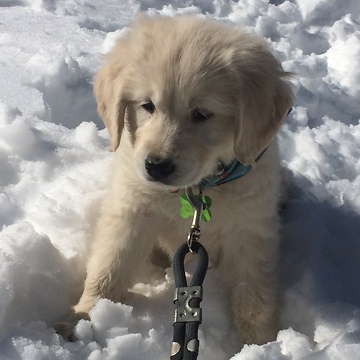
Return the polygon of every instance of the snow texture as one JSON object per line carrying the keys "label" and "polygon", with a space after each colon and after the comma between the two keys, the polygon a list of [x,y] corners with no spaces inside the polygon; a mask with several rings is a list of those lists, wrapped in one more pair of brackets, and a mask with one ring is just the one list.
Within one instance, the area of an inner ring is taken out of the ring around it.
{"label": "snow texture", "polygon": [[106,299],[99,301],[91,313],[92,321],[81,321],[76,328],[77,342],[67,343],[47,324],[61,319],[80,294],[95,211],[106,190],[113,154],[108,151],[109,137],[97,113],[92,90],[93,76],[102,64],[102,57],[127,28],[139,11],[170,16],[194,14],[245,27],[250,32],[265,37],[286,70],[295,73],[293,82],[296,93],[296,104],[279,134],[281,158],[289,184],[289,196],[282,217],[281,279],[284,294],[281,310],[282,329],[274,342],[261,346],[250,345],[239,349],[221,281],[211,268],[205,282],[204,319],[200,332],[201,348],[199,360],[331,360],[360,360],[360,124],[360,4],[358,0],[172,0],[0,0],[0,360],[37,360],[168,359],[172,336],[173,296],[173,281],[170,269],[165,280],[152,285],[138,284],[129,304],[113,303]]}

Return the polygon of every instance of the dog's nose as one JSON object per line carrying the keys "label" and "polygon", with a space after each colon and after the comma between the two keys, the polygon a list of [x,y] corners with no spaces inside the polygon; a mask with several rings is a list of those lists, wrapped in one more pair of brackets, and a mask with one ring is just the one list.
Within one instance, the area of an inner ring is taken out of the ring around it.
{"label": "dog's nose", "polygon": [[155,156],[149,155],[145,160],[145,168],[147,172],[154,181],[160,181],[167,179],[174,171],[176,166],[172,160],[166,158],[162,158]]}

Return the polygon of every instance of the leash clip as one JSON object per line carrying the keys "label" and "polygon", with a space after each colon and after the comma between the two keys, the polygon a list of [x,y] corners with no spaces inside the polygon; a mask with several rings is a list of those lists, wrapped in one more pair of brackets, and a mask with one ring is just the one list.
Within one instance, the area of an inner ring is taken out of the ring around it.
{"label": "leash clip", "polygon": [[199,194],[195,195],[193,192],[192,187],[186,187],[186,194],[190,202],[194,209],[194,214],[193,219],[188,236],[187,241],[188,246],[191,253],[194,252],[192,248],[194,242],[199,241],[201,233],[200,225],[201,215],[202,217],[202,212],[205,208],[205,205],[202,199],[202,189],[199,185]]}

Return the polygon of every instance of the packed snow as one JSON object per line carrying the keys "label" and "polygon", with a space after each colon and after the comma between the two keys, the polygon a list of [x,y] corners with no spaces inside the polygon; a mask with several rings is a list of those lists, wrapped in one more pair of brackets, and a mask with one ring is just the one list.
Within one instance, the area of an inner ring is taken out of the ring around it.
{"label": "packed snow", "polygon": [[105,359],[168,359],[172,340],[173,296],[173,280],[170,268],[165,280],[150,285],[138,284],[128,304],[114,303],[106,299],[99,301],[91,313],[92,321],[80,321],[76,329],[77,342],[67,343],[48,325],[62,318],[80,295],[92,227],[98,206],[105,193],[113,155],[109,150],[109,136],[97,114],[92,89],[93,77],[103,62],[102,57],[129,26],[139,11],[170,16],[190,14],[212,18],[242,27],[267,39],[285,69],[294,73],[293,81],[297,101],[278,137],[283,167],[289,184],[286,207],[282,212],[281,280],[284,294],[281,309],[282,329],[274,342],[260,346],[250,345],[239,348],[220,277],[210,268],[204,286],[204,321],[200,328],[200,360],[283,360],[298,359],[321,360],[360,360],[360,129],[360,4],[358,0],[238,0],[104,0],[0,0],[0,353],[0,360]]}

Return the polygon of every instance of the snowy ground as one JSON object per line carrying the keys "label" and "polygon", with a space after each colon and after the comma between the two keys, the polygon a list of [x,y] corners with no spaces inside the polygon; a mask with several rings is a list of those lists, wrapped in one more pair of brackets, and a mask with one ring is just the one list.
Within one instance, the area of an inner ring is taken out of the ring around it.
{"label": "snowy ground", "polygon": [[294,80],[297,96],[295,107],[278,138],[284,167],[288,169],[290,184],[289,204],[283,213],[283,240],[281,269],[284,297],[281,313],[283,328],[275,342],[262,346],[245,346],[239,354],[231,322],[220,281],[210,269],[205,285],[204,321],[201,327],[201,360],[245,360],[334,359],[349,360],[360,359],[360,124],[360,4],[358,0],[294,0],[290,1],[240,0],[143,0],[0,0],[0,227],[0,359],[48,360],[57,359],[124,359],[168,359],[172,334],[173,286],[170,273],[165,282],[154,286],[138,286],[148,297],[134,296],[130,305],[115,304],[107,300],[100,301],[92,312],[93,332],[89,322],[82,321],[77,328],[78,342],[66,343],[46,324],[61,318],[75,299],[68,294],[78,295],[84,275],[92,210],[104,193],[112,156],[107,150],[109,144],[108,135],[97,114],[92,91],[92,78],[101,64],[101,53],[106,53],[138,11],[145,11],[173,16],[185,13],[202,14],[238,25],[267,38],[286,69],[297,74]]}

